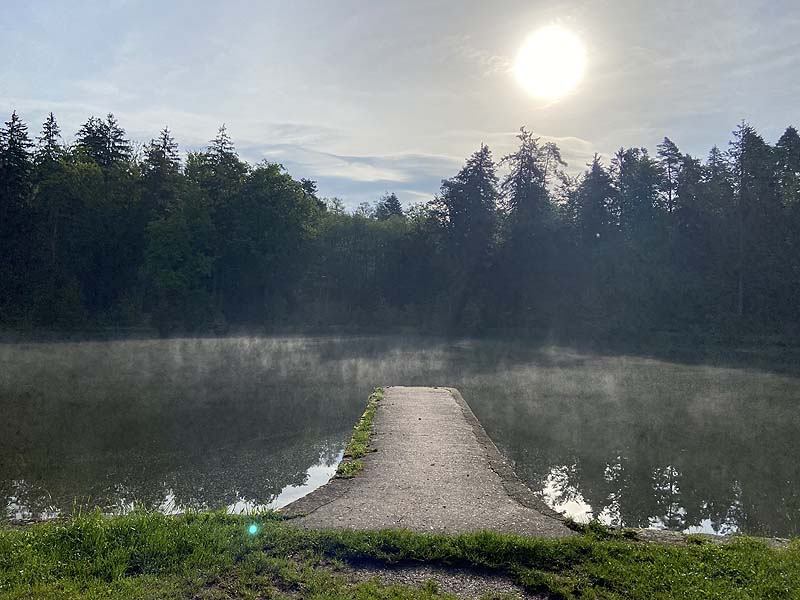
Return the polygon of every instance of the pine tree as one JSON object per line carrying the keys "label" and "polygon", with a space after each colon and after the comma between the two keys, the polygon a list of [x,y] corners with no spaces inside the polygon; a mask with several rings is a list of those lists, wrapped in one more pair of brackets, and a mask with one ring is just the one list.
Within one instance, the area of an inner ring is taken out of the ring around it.
{"label": "pine tree", "polygon": [[106,139],[107,139],[105,123],[97,117],[92,116],[80,128],[76,135],[76,149],[94,160],[97,164],[102,166],[106,156]]}
{"label": "pine tree", "polygon": [[459,173],[451,179],[443,181],[440,194],[435,203],[448,230],[450,239],[456,254],[469,264],[482,261],[488,254],[495,223],[495,213],[499,196],[496,168],[488,146],[483,145],[473,154]]}
{"label": "pine tree", "polygon": [[51,111],[43,124],[41,133],[37,140],[37,149],[35,155],[37,164],[41,165],[54,162],[61,158],[64,154],[64,146],[62,141],[60,128],[53,113]]}
{"label": "pine tree", "polygon": [[14,111],[10,119],[0,131],[0,181],[2,198],[7,207],[12,204],[22,206],[27,203],[31,184],[31,174],[33,166],[30,151],[33,145],[29,138],[27,126]]}
{"label": "pine tree", "polygon": [[222,124],[218,130],[218,134],[211,142],[208,151],[209,156],[215,161],[219,162],[236,157],[238,157],[233,142],[227,132],[226,124]]}
{"label": "pine tree", "polygon": [[198,173],[200,185],[207,190],[213,206],[220,207],[230,202],[235,195],[240,189],[248,169],[247,164],[240,160],[233,143],[227,132],[226,126],[223,124],[219,129],[216,137],[212,140],[208,149],[197,163],[200,168]]}
{"label": "pine tree", "polygon": [[789,126],[780,138],[775,147],[775,154],[779,189],[782,201],[786,207],[800,205],[800,136],[796,128]]}
{"label": "pine tree", "polygon": [[672,212],[675,208],[675,200],[680,172],[684,159],[677,147],[668,137],[665,137],[662,143],[657,146],[657,154],[664,176],[662,190],[665,197],[664,207],[667,212]]}
{"label": "pine tree", "polygon": [[[503,309],[507,323],[517,320],[517,325],[535,326],[536,321],[545,320],[548,309],[545,299],[551,293],[556,266],[554,214],[548,186],[550,180],[560,177],[561,167],[566,166],[555,143],[540,144],[540,140],[522,127],[518,136],[519,146],[516,151],[502,158],[500,164],[510,169],[500,186],[507,212],[503,229],[503,243],[497,254],[493,270],[496,280],[492,288],[497,291],[497,306]],[[528,317],[525,322],[520,321],[520,314]]]}
{"label": "pine tree", "polygon": [[386,193],[376,204],[374,212],[376,219],[383,221],[392,218],[393,216],[404,217],[403,208],[397,196],[393,193]]}
{"label": "pine tree", "polygon": [[566,166],[556,145],[551,143],[540,146],[539,139],[522,127],[518,136],[520,145],[517,151],[502,158],[499,164],[509,167],[509,173],[502,181],[500,189],[505,199],[506,205],[512,214],[516,214],[518,219],[527,220],[540,218],[549,208],[549,198],[547,188],[550,179],[557,176],[559,166]]}
{"label": "pine tree", "polygon": [[486,288],[495,232],[497,203],[499,198],[498,181],[495,164],[488,146],[482,144],[479,150],[472,155],[458,174],[451,179],[443,181],[440,193],[435,199],[432,206],[434,213],[444,228],[450,263],[450,285],[453,290],[452,303],[450,313],[453,323],[460,323],[464,320],[473,323],[480,322],[476,315],[478,308],[475,300],[469,292],[471,286],[481,289]]}
{"label": "pine tree", "polygon": [[105,121],[96,117],[90,117],[77,133],[77,148],[93,159],[99,165],[105,170],[122,163],[131,158],[131,144],[125,137],[125,131],[119,125],[113,114],[109,113]]}
{"label": "pine tree", "polygon": [[32,175],[33,163],[30,151],[32,144],[28,136],[27,126],[14,111],[0,132],[0,321],[6,315],[21,316],[21,308],[28,300],[25,286],[32,258],[31,237],[34,230],[34,223],[30,200],[32,185]]}
{"label": "pine tree", "polygon": [[595,155],[588,171],[580,183],[574,196],[572,212],[577,228],[579,241],[583,246],[588,247],[603,243],[612,235],[616,228],[616,218],[614,214],[615,193],[610,173],[603,166],[598,155]]}
{"label": "pine tree", "polygon": [[741,316],[747,312],[765,314],[769,311],[769,280],[776,268],[775,241],[780,238],[781,214],[774,164],[774,151],[749,124],[743,122],[734,133],[734,139],[731,143],[730,158],[733,167],[738,239],[737,264],[737,314]]}
{"label": "pine tree", "polygon": [[143,199],[148,213],[147,220],[151,220],[154,214],[162,214],[175,204],[179,190],[180,176],[180,158],[178,152],[178,147],[167,126],[161,132],[158,139],[152,140],[145,148],[143,165],[143,176],[145,188]]}
{"label": "pine tree", "polygon": [[122,163],[130,159],[132,151],[131,145],[125,136],[125,130],[120,126],[112,113],[107,114],[105,131],[107,136],[107,166]]}
{"label": "pine tree", "polygon": [[612,162],[616,177],[617,203],[620,226],[627,239],[651,237],[655,233],[654,229],[657,224],[658,196],[662,181],[659,165],[649,155],[645,148],[619,149]]}
{"label": "pine tree", "polygon": [[151,140],[145,149],[145,164],[147,169],[160,171],[168,173],[177,173],[180,168],[180,160],[178,152],[178,145],[172,136],[168,127],[164,127],[160,134],[158,139]]}

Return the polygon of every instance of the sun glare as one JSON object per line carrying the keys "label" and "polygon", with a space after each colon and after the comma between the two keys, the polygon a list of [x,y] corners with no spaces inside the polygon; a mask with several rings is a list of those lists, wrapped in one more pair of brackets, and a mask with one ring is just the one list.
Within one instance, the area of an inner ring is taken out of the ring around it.
{"label": "sun glare", "polygon": [[559,26],[553,25],[542,28],[529,36],[520,50],[515,65],[515,73],[518,81],[527,92],[536,97],[551,101],[561,98],[574,89],[582,79],[586,64],[586,51],[580,39],[571,32]]}

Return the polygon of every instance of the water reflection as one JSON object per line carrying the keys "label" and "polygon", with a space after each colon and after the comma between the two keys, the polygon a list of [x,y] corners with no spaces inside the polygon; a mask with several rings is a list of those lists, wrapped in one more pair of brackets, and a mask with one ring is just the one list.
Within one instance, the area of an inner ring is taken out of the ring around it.
{"label": "water reflection", "polygon": [[323,483],[334,467],[371,387],[377,384],[452,385],[460,389],[497,445],[515,464],[521,478],[555,508],[579,519],[595,517],[609,524],[715,532],[797,535],[800,521],[800,414],[796,409],[800,379],[755,369],[714,367],[625,356],[600,356],[557,347],[536,348],[510,343],[390,337],[282,337],[0,345],[0,503],[9,518],[46,517],[71,510],[76,502],[119,513],[135,503],[167,511],[220,507],[247,511],[281,502]]}

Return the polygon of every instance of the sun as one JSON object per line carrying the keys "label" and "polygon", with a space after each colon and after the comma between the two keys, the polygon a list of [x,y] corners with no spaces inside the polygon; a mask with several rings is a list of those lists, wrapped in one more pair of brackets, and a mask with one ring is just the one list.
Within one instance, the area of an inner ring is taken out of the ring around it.
{"label": "sun", "polygon": [[586,53],[583,43],[575,34],[557,25],[551,25],[538,30],[528,37],[519,52],[514,69],[518,82],[529,94],[544,100],[552,101],[562,98],[570,92],[581,82],[586,66]]}

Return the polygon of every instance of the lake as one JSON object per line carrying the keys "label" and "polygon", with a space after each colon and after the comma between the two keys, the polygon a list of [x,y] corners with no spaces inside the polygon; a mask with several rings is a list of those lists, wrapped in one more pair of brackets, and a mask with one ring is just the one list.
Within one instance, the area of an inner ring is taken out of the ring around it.
{"label": "lake", "polygon": [[800,378],[763,368],[727,367],[633,356],[596,354],[563,347],[533,347],[518,343],[391,336],[274,337],[0,344],[0,502],[7,520],[39,520],[91,506],[112,513],[125,512],[137,504],[169,512],[224,507],[235,513],[283,505],[324,483],[331,476],[371,389],[377,385],[437,385],[458,387],[497,446],[513,462],[520,477],[552,507],[581,521],[595,516],[607,524],[709,532],[789,536],[800,534]]}

